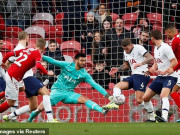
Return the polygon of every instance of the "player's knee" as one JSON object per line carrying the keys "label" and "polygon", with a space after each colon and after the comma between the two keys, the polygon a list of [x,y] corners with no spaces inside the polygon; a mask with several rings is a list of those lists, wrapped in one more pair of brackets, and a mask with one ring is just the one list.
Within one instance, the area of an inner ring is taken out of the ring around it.
{"label": "player's knee", "polygon": [[144,96],[143,99],[144,102],[149,102],[151,100],[146,96]]}
{"label": "player's knee", "polygon": [[137,98],[136,100],[138,104],[141,104],[143,102],[143,98]]}
{"label": "player's knee", "polygon": [[78,99],[78,103],[84,103],[90,99],[88,98],[83,96]]}
{"label": "player's knee", "polygon": [[30,110],[32,111],[36,110],[38,106],[30,106]]}

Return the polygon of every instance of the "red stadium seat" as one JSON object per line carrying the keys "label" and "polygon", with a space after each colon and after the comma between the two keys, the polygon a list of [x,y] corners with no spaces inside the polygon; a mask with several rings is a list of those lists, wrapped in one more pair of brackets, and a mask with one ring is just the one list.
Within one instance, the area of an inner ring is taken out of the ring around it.
{"label": "red stadium seat", "polygon": [[60,24],[61,26],[62,22],[63,18],[64,20],[64,13],[58,13],[55,18],[55,22],[57,26],[58,25]]}
{"label": "red stadium seat", "polygon": [[119,19],[119,15],[115,13],[111,13],[111,17],[113,22],[115,22],[118,17]]}
{"label": "red stadium seat", "polygon": [[18,38],[6,38],[5,40],[9,42],[11,42],[15,47],[18,43]]}
{"label": "red stadium seat", "polygon": [[62,43],[60,47],[61,52],[62,50],[63,55],[67,55],[72,57],[73,59],[74,57],[77,53],[81,52],[81,44],[79,42],[75,41],[66,41]]}
{"label": "red stadium seat", "polygon": [[134,24],[137,19],[137,15],[134,13],[126,13],[128,14],[124,14],[122,17],[123,21],[124,19],[125,24],[125,28],[128,30],[130,30],[131,27],[135,25]]}
{"label": "red stadium seat", "polygon": [[51,38],[60,37],[63,35],[63,29],[61,25],[57,25],[55,26],[50,26],[48,30],[47,28],[46,36],[47,38]]}
{"label": "red stadium seat", "polygon": [[30,38],[41,38],[39,37],[45,38],[45,31],[42,27],[36,26],[31,26],[33,27],[29,27],[26,29],[25,30],[30,36]]}
{"label": "red stadium seat", "polygon": [[149,13],[148,15],[147,13],[147,17],[150,23],[154,24],[157,23],[162,24],[162,14],[156,13]]}
{"label": "red stadium seat", "polygon": [[49,13],[36,13],[33,17],[33,22],[32,20],[33,24],[33,25],[40,24],[46,24],[49,25],[47,24],[53,25],[53,23],[54,17]]}
{"label": "red stadium seat", "polygon": [[84,17],[85,22],[87,20],[87,16],[88,12],[85,12],[84,15],[85,19]]}
{"label": "red stadium seat", "polygon": [[18,27],[8,27],[7,26],[6,31],[3,36],[9,38],[18,38],[18,33],[22,31],[22,29]]}
{"label": "red stadium seat", "polygon": [[163,29],[161,24],[153,24],[153,30],[157,29],[158,30],[162,32],[163,32]]}
{"label": "red stadium seat", "polygon": [[5,22],[2,15],[0,13],[0,31],[4,31],[5,29]]}

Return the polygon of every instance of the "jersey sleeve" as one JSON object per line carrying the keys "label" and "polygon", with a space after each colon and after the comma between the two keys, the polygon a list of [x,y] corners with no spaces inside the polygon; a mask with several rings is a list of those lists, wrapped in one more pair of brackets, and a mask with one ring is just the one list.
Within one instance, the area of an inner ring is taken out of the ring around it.
{"label": "jersey sleeve", "polygon": [[171,60],[176,57],[175,56],[175,55],[171,47],[167,45],[166,46],[163,51],[164,51],[165,56],[170,60]]}
{"label": "jersey sleeve", "polygon": [[103,95],[105,96],[107,93],[107,91],[101,86],[95,82],[91,76],[87,73],[85,80],[85,82],[89,83],[89,84],[97,90]]}
{"label": "jersey sleeve", "polygon": [[138,49],[139,53],[143,56],[148,52],[143,46],[139,45],[138,44]]}
{"label": "jersey sleeve", "polygon": [[173,52],[175,52],[176,49],[179,44],[179,41],[176,37],[172,42],[172,44],[171,44]]}
{"label": "jersey sleeve", "polygon": [[38,69],[42,72],[47,75],[48,74],[47,70],[43,67],[41,63],[42,59],[42,57],[40,53],[38,51],[35,56],[34,55],[35,59],[36,65],[35,65],[37,69]]}
{"label": "jersey sleeve", "polygon": [[43,60],[49,63],[54,64],[54,65],[59,67],[62,68],[63,68],[69,65],[71,63],[64,61],[59,61],[47,56],[44,56],[43,54]]}
{"label": "jersey sleeve", "polygon": [[5,63],[10,57],[15,56],[15,57],[19,56],[20,52],[24,51],[22,50],[17,50],[19,51],[15,51],[7,53],[5,57],[3,58],[2,62]]}

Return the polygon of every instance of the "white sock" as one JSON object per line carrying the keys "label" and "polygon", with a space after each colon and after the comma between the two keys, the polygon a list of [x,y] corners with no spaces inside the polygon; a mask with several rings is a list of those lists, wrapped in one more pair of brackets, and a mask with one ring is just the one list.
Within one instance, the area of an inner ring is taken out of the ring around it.
{"label": "white sock", "polygon": [[119,96],[121,93],[121,89],[117,88],[113,88],[113,96]]}
{"label": "white sock", "polygon": [[48,95],[44,95],[43,98],[43,105],[47,115],[48,121],[52,121],[53,120],[52,109],[50,101],[50,96]]}
{"label": "white sock", "polygon": [[42,111],[39,111],[38,107],[37,109],[33,111],[36,113],[40,113]]}
{"label": "white sock", "polygon": [[151,120],[155,120],[153,109],[153,105],[151,101],[147,102],[144,102],[144,108],[148,114],[148,119]]}
{"label": "white sock", "polygon": [[142,107],[143,110],[145,108],[144,101],[139,105]]}
{"label": "white sock", "polygon": [[[14,106],[11,107],[11,113],[14,113],[18,108],[18,101],[17,99],[14,105]],[[11,119],[16,120],[17,120],[17,117],[16,116]]]}
{"label": "white sock", "polygon": [[18,109],[9,115],[9,118],[13,119],[11,118],[18,116],[27,112],[31,111],[29,107],[29,105],[25,105],[27,106],[24,106]]}
{"label": "white sock", "polygon": [[163,99],[162,97],[162,116],[167,122],[168,118],[169,104],[169,102],[168,97],[164,97]]}

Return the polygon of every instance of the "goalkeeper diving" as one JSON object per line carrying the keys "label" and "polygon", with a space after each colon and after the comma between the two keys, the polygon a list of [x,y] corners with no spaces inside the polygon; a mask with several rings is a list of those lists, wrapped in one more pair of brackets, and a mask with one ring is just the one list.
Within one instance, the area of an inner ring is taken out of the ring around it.
{"label": "goalkeeper diving", "polygon": [[[51,105],[54,106],[60,102],[62,102],[66,104],[85,104],[88,108],[93,109],[105,115],[107,114],[109,110],[114,109],[118,109],[119,107],[118,105],[114,104],[114,105],[110,107],[112,108],[104,109],[94,102],[90,100],[86,97],[81,95],[81,94],[74,92],[75,87],[80,83],[82,82],[86,82],[88,83],[97,90],[104,96],[110,100],[111,101],[113,100],[113,96],[110,96],[105,89],[94,81],[84,68],[86,61],[86,55],[82,53],[78,53],[75,57],[75,63],[71,63],[63,61],[58,61],[51,58],[47,56],[43,56],[43,61],[45,61],[61,68],[61,73],[58,77],[56,82],[52,85],[50,95]],[[44,110],[43,104],[41,103],[36,110],[31,112],[28,122],[32,122],[32,121],[40,112]]]}

